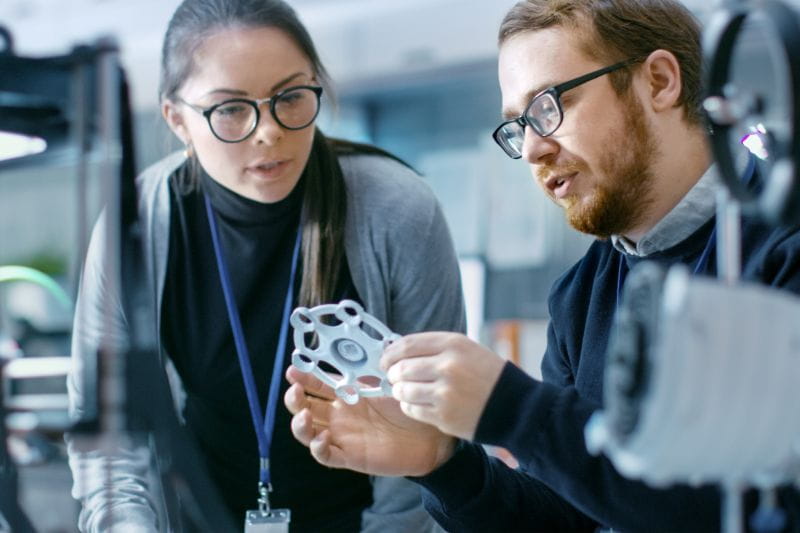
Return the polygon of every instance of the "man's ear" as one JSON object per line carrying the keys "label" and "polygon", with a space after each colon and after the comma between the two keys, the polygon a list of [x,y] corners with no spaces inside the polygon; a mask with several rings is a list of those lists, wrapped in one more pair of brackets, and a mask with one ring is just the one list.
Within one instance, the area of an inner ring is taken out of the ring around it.
{"label": "man's ear", "polygon": [[183,115],[174,103],[168,100],[164,100],[161,107],[162,115],[169,128],[180,140],[185,145],[192,144],[188,130],[185,125]]}
{"label": "man's ear", "polygon": [[641,69],[641,73],[647,86],[647,92],[653,111],[659,112],[671,109],[677,106],[682,92],[682,81],[680,65],[675,55],[668,51],[660,49],[651,53],[644,62]]}

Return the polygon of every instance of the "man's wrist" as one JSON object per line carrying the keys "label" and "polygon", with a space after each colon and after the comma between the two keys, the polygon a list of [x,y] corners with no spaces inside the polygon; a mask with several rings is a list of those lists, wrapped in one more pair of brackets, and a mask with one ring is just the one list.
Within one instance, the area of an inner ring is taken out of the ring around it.
{"label": "man's wrist", "polygon": [[440,445],[433,467],[429,473],[436,470],[451,459],[455,453],[457,446],[460,441],[454,437],[447,436]]}

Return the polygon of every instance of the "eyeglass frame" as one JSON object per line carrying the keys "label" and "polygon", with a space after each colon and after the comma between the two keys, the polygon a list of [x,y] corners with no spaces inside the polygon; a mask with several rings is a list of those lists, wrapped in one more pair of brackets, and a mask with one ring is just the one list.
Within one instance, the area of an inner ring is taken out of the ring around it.
{"label": "eyeglass frame", "polygon": [[[501,129],[510,124],[515,123],[521,126],[524,135],[525,126],[530,126],[537,135],[544,138],[551,136],[559,129],[563,122],[564,112],[560,98],[562,94],[568,91],[604,75],[626,67],[643,60],[643,57],[629,59],[610,65],[540,91],[532,97],[522,114],[501,123],[494,131],[492,135],[493,139],[507,155],[513,159],[520,159],[522,154],[515,155],[509,154],[503,144],[498,138]],[[535,126],[528,120],[527,115],[536,100],[545,95],[549,95],[555,101],[559,115],[558,124],[549,132],[545,134],[539,132]]]}
{"label": "eyeglass frame", "polygon": [[[310,126],[315,120],[318,115],[321,108],[320,101],[323,91],[322,86],[306,85],[300,85],[287,88],[269,97],[260,99],[235,98],[231,98],[205,108],[188,102],[179,96],[178,100],[192,109],[203,115],[206,120],[212,134],[220,141],[231,144],[242,142],[249,138],[257,129],[260,122],[261,116],[260,106],[269,102],[269,106],[270,114],[277,124],[284,129],[292,131],[296,131],[304,129]],[[245,136],[237,140],[228,140],[219,136],[214,129],[211,123],[211,116],[215,110],[224,105],[237,102],[247,104],[254,108],[256,113],[255,120],[251,129]],[[298,127],[288,127],[278,118],[275,109],[275,102],[288,92],[293,91],[298,89],[309,89],[316,94],[317,102],[317,109],[313,117],[304,126]]]}

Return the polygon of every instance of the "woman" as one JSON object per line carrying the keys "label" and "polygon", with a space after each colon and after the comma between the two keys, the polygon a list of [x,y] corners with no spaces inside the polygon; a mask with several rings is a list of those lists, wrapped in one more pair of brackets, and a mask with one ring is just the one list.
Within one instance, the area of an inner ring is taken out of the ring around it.
{"label": "woman", "polygon": [[[327,139],[313,124],[328,80],[311,40],[291,8],[279,0],[184,0],[172,17],[164,41],[160,92],[164,119],[187,148],[147,169],[137,180],[146,256],[158,315],[159,346],[185,425],[196,438],[210,474],[236,521],[243,520],[246,510],[257,508],[259,483],[271,483],[270,505],[291,510],[291,531],[418,531],[430,525],[415,488],[404,480],[375,479],[319,466],[290,434],[288,411],[277,406],[274,425],[264,428],[261,416],[288,388],[282,377],[292,348],[280,328],[290,308],[353,299],[399,334],[425,330],[464,330],[464,313],[456,258],[440,208],[424,183],[401,163],[375,148]],[[140,458],[115,462],[114,491],[109,495],[98,478],[80,481],[92,457],[69,446],[75,481],[73,494],[82,500],[81,530],[94,531],[115,525],[156,529],[156,511]],[[102,310],[99,238],[95,235],[87,260],[76,318],[73,352],[77,367],[92,351],[92,340],[114,334],[90,329],[88,316]],[[76,369],[69,380],[76,411],[80,413],[80,372]]]}

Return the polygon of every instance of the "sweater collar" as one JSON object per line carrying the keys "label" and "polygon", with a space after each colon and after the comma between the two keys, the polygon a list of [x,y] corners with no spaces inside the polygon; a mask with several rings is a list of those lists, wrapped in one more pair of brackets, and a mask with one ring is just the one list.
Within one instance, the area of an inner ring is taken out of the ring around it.
{"label": "sweater collar", "polygon": [[237,193],[213,179],[204,170],[200,170],[200,183],[201,189],[209,198],[216,213],[227,221],[242,225],[261,225],[274,223],[276,220],[296,215],[300,210],[304,180],[302,176],[297,184],[287,197],[274,203],[265,203],[247,198]]}

